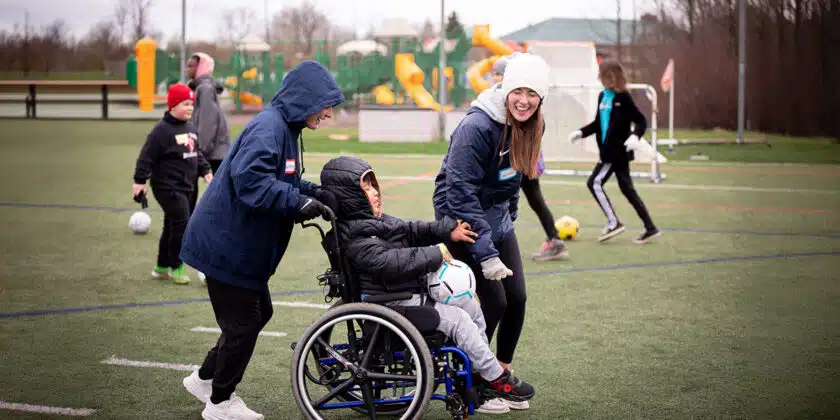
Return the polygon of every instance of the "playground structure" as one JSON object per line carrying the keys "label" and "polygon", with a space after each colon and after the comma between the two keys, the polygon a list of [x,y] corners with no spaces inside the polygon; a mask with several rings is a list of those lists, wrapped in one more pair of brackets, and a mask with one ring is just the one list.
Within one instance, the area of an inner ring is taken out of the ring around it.
{"label": "playground structure", "polygon": [[[367,40],[352,41],[341,46],[338,51],[336,79],[348,98],[355,102],[363,102],[367,94],[372,94],[375,103],[382,105],[402,105],[410,101],[420,108],[440,110],[439,100],[436,96],[438,80],[438,66],[440,48],[445,48],[447,67],[443,70],[447,81],[447,98],[451,99],[450,103],[459,104],[465,100],[466,88],[462,82],[466,69],[466,56],[470,48],[470,43],[463,32],[457,34],[455,39],[448,39],[441,43],[437,39],[421,44],[414,33],[406,32]],[[385,41],[390,41],[390,47],[385,45]]]}

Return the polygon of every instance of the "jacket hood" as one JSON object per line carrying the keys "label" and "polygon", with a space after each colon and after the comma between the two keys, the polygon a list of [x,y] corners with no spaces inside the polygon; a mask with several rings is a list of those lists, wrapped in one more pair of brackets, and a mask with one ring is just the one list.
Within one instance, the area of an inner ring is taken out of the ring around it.
{"label": "jacket hood", "polygon": [[483,91],[471,104],[471,105],[480,109],[488,115],[495,121],[501,124],[506,124],[506,118],[505,97],[501,83],[498,83]]}
{"label": "jacket hood", "polygon": [[197,65],[195,77],[197,79],[202,76],[212,74],[214,70],[215,64],[214,59],[207,54],[201,52],[193,54],[199,58]]}
{"label": "jacket hood", "polygon": [[[337,202],[337,217],[341,220],[348,220],[370,218],[374,217],[369,201],[360,184],[362,177],[369,173],[373,173],[372,167],[364,160],[348,156],[342,156],[330,160],[324,166],[320,174],[321,187],[334,195]],[[373,178],[373,186],[379,191],[379,186],[374,173]]]}
{"label": "jacket hood", "polygon": [[286,76],[280,89],[271,100],[272,106],[282,114],[287,123],[302,123],[311,115],[323,109],[341,104],[345,99],[335,79],[328,69],[318,62],[311,60],[306,60],[294,67]]}

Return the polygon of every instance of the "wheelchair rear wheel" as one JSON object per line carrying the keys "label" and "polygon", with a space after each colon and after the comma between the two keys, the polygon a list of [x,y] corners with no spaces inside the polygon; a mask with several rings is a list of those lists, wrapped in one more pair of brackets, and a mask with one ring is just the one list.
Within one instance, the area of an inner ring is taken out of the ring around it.
{"label": "wheelchair rear wheel", "polygon": [[[298,406],[303,414],[309,419],[322,419],[331,409],[350,408],[374,418],[378,415],[396,415],[403,419],[420,418],[432,396],[434,384],[433,359],[423,338],[414,326],[400,314],[384,306],[364,303],[352,303],[334,306],[308,327],[295,347],[291,375],[292,390]],[[346,334],[340,332],[346,325]],[[346,344],[342,341],[336,341],[346,337]]]}

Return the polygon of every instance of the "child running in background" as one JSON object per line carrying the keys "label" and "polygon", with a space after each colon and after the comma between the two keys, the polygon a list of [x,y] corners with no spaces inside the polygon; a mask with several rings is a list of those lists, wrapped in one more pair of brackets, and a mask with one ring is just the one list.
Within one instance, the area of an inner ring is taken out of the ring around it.
{"label": "child running in background", "polygon": [[170,279],[176,284],[188,284],[191,279],[184,273],[185,266],[179,257],[183,236],[190,216],[189,197],[196,185],[194,181],[200,174],[208,184],[213,180],[210,166],[197,147],[197,131],[191,120],[194,104],[194,92],[185,84],[175,84],[169,87],[167,99],[168,110],[147,136],[136,163],[132,193],[135,198],[146,193],[146,181],[151,180],[150,185],[154,196],[164,211],[163,227],[160,239],[156,266],[151,273],[154,278],[163,279]]}
{"label": "child running in background", "polygon": [[[599,78],[604,87],[598,98],[598,109],[592,122],[569,135],[569,140],[573,143],[591,135],[595,134],[600,153],[600,158],[587,182],[587,186],[608,219],[608,223],[603,229],[599,241],[604,242],[622,233],[626,228],[619,220],[603,187],[614,172],[616,176],[620,190],[630,203],[644,224],[645,231],[633,241],[642,245],[659,236],[660,232],[654,224],[644,203],[634,188],[630,173],[630,164],[634,159],[634,151],[644,148],[652,150],[650,145],[641,138],[646,130],[646,119],[636,106],[628,91],[625,73],[619,62],[612,60],[604,60],[600,65]],[[631,122],[634,127],[631,135]]]}

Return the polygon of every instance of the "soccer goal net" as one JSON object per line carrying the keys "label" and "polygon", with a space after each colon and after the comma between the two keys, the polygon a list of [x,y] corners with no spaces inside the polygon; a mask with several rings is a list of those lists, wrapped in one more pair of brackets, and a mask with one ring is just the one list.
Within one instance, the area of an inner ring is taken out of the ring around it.
{"label": "soccer goal net", "polygon": [[[598,105],[598,95],[603,88],[597,78],[598,72],[598,64],[594,45],[589,43],[529,42],[528,51],[543,57],[552,68],[552,81],[543,104],[546,126],[542,147],[546,162],[598,162],[598,148],[594,135],[574,144],[568,141],[568,134],[593,121]],[[656,91],[651,86],[643,84],[630,84],[628,87],[636,100],[649,100],[648,124],[648,128],[644,137],[652,147],[641,149],[635,152],[636,162],[650,165],[650,171],[634,171],[630,175],[640,178],[648,178],[655,182],[665,178],[664,174],[660,171],[660,164],[667,162],[666,158],[656,151],[657,110]],[[552,164],[545,174],[554,175],[589,175],[590,170],[568,169],[556,169]]]}

